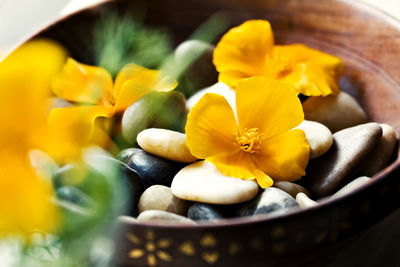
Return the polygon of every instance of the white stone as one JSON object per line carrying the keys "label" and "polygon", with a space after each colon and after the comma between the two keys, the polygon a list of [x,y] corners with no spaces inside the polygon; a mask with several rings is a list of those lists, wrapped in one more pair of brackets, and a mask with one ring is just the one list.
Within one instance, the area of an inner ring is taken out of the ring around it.
{"label": "white stone", "polygon": [[178,198],[173,195],[171,190],[169,187],[161,185],[153,185],[145,190],[141,196],[138,205],[138,209],[140,213],[147,210],[162,210],[181,215],[186,215],[187,210],[188,208],[187,203],[185,200]]}
{"label": "white stone", "polygon": [[186,144],[186,135],[182,133],[170,130],[154,128],[150,128],[142,131],[138,134],[137,138],[137,142],[140,147],[144,150],[150,153],[166,159],[187,163],[199,160],[191,154]]}
{"label": "white stone", "polygon": [[382,138],[376,150],[371,153],[368,157],[362,164],[360,168],[360,175],[363,175],[371,177],[381,170],[387,166],[394,153],[395,147],[396,149],[397,138],[395,130],[389,125],[385,124],[380,124],[382,131]]}
{"label": "white stone", "polygon": [[338,191],[333,195],[332,194],[331,199],[334,199],[340,197],[349,193],[355,190],[363,185],[367,183],[371,180],[371,178],[364,176],[362,177],[356,178],[356,179],[346,185]]}
{"label": "white stone", "polygon": [[137,216],[137,221],[142,222],[160,223],[165,224],[182,224],[197,225],[195,224],[197,223],[190,219],[183,216],[164,211],[156,210],[148,210],[139,214],[138,218]]}
{"label": "white stone", "polygon": [[317,205],[319,204],[315,201],[311,199],[305,194],[301,192],[296,195],[296,200],[300,207],[303,208],[307,208],[312,207]]}
{"label": "white stone", "polygon": [[324,97],[309,97],[303,104],[305,119],[321,123],[326,126],[334,133],[343,129],[362,124],[367,122],[367,117],[364,111],[354,98],[345,92],[341,92],[337,95],[332,95]]}
{"label": "white stone", "polygon": [[316,158],[322,155],[329,150],[332,145],[333,141],[333,137],[331,131],[324,125],[320,123],[312,121],[304,120],[300,125],[295,128],[300,129],[304,131],[310,146],[310,159]]}
{"label": "white stone", "polygon": [[213,204],[232,204],[244,202],[254,198],[257,194],[258,190],[258,186],[256,182],[251,180],[244,180],[223,175],[212,163],[205,161],[199,161],[187,166],[177,173],[172,182],[171,188],[174,195],[182,199]]}
{"label": "white stone", "polygon": [[235,113],[236,113],[236,94],[235,90],[234,90],[227,85],[221,82],[217,83],[204,89],[200,90],[186,101],[186,105],[189,111],[190,110],[191,110],[196,103],[207,93],[213,93],[218,94],[224,96],[227,101],[230,105]]}

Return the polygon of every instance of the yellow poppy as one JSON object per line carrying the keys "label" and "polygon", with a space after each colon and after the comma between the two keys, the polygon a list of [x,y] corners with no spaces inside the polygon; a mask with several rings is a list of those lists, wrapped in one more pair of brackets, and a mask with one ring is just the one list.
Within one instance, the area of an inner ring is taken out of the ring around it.
{"label": "yellow poppy", "polygon": [[23,235],[33,231],[55,231],[58,221],[58,211],[56,207],[50,200],[53,195],[53,190],[50,181],[45,179],[38,171],[34,169],[29,157],[30,151],[34,149],[40,149],[47,152],[54,150],[55,139],[51,138],[47,130],[48,98],[51,94],[50,83],[52,77],[60,70],[66,59],[66,52],[60,45],[48,40],[41,39],[28,42],[20,47],[0,63],[0,105],[1,109],[0,116],[0,204],[0,238],[9,235]]}
{"label": "yellow poppy", "polygon": [[208,93],[202,97],[189,113],[186,128],[187,144],[193,156],[212,162],[224,175],[245,179],[256,179],[259,185],[264,188],[271,186],[274,180],[294,181],[305,174],[305,168],[309,159],[309,145],[303,131],[294,128],[303,121],[304,115],[300,101],[295,93],[282,82],[265,77],[254,77],[238,81],[236,92],[237,122],[235,118],[234,112],[224,97],[217,94]]}
{"label": "yellow poppy", "polygon": [[331,94],[337,94],[340,90],[338,84],[341,75],[343,71],[343,63],[339,58],[308,47],[300,44],[284,45],[274,45],[274,39],[272,30],[268,21],[264,20],[250,20],[232,29],[225,34],[217,45],[213,57],[213,61],[219,74],[219,80],[229,85],[234,88],[239,80],[255,76],[265,76],[283,81],[294,88],[296,92],[309,96],[325,96]]}
{"label": "yellow poppy", "polygon": [[[74,135],[67,134],[64,145],[67,149],[69,143],[77,143],[81,145],[93,143],[94,132],[104,135],[98,127],[94,127],[96,118],[101,117],[111,118],[115,113],[124,111],[130,105],[148,92],[155,91],[169,91],[174,89],[177,85],[176,81],[169,80],[168,77],[162,77],[159,71],[147,69],[143,67],[133,64],[129,64],[124,67],[117,76],[114,84],[111,76],[104,68],[79,63],[70,57],[62,70],[53,80],[52,84],[53,92],[59,97],[80,105],[69,107],[53,109],[49,117],[49,128],[54,134],[63,137],[65,133],[74,132]],[[105,140],[100,137],[100,142]],[[73,155],[74,151],[69,151]]]}

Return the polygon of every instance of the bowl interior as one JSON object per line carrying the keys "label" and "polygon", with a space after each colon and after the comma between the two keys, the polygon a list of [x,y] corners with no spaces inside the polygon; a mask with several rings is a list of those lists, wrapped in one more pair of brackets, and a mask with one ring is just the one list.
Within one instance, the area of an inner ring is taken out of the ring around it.
{"label": "bowl interior", "polygon": [[[363,107],[371,121],[390,124],[399,134],[400,125],[400,22],[364,4],[352,1],[326,0],[267,0],[217,0],[151,0],[147,1],[117,1],[78,14],[61,21],[41,34],[58,40],[69,49],[73,57],[88,64],[92,62],[92,49],[90,33],[94,22],[101,18],[106,9],[115,8],[122,13],[135,14],[137,5],[145,5],[147,10],[146,22],[150,25],[168,27],[177,44],[187,38],[199,25],[216,12],[223,12],[228,15],[233,25],[237,25],[248,19],[266,19],[271,22],[277,44],[301,43],[337,56],[343,60],[345,66],[344,75],[341,81],[341,89],[348,92],[356,98]],[[400,172],[399,148],[391,165],[374,176],[373,182],[345,197],[323,203],[316,207],[269,219],[262,218],[251,220],[241,218],[216,224],[184,227],[143,224],[132,222],[123,222],[123,234],[120,241],[119,260],[125,264],[146,264],[146,260],[129,257],[129,252],[141,245],[127,238],[127,233],[137,236],[141,240],[145,240],[150,235],[170,240],[172,245],[168,247],[172,253],[175,265],[184,264],[191,260],[197,263],[218,263],[232,265],[248,262],[250,258],[254,264],[264,262],[267,257],[270,264],[282,263],[282,254],[286,257],[283,262],[295,261],[301,253],[315,247],[323,254],[336,249],[332,245],[339,240],[343,240],[372,225],[400,206],[400,183],[396,178]],[[160,260],[161,265],[169,262]]]}

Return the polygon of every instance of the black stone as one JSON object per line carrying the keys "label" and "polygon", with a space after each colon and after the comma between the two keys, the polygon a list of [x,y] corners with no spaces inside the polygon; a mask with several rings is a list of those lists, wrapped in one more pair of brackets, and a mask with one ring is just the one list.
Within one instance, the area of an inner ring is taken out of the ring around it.
{"label": "black stone", "polygon": [[250,216],[263,214],[267,214],[282,213],[288,210],[295,208],[299,206],[295,199],[287,193],[277,188],[270,187],[266,189],[258,195],[255,199],[250,201],[245,204],[238,210],[237,215],[241,217],[246,216]]}
{"label": "black stone", "polygon": [[208,221],[221,219],[223,218],[221,214],[215,209],[210,205],[201,203],[194,203],[189,209],[187,215],[187,217],[193,220],[198,221]]}
{"label": "black stone", "polygon": [[129,159],[136,151],[136,149],[134,148],[127,148],[129,149],[125,149],[121,151],[120,150],[120,154],[119,152],[116,158],[118,158],[116,159],[124,163],[127,163]]}
{"label": "black stone", "polygon": [[132,154],[127,163],[130,168],[137,172],[142,182],[144,190],[153,185],[162,185],[170,187],[173,179],[177,172],[183,168],[185,164],[180,163],[164,159],[151,154],[141,149],[135,149],[136,151]]}

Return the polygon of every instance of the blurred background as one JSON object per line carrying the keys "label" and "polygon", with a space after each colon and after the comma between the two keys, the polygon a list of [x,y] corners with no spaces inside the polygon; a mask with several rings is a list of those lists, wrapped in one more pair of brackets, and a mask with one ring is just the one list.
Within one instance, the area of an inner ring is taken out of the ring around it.
{"label": "blurred background", "polygon": [[[59,19],[78,10],[86,8],[108,0],[21,0],[0,0],[0,61],[8,53],[17,46],[23,42],[34,33],[42,29],[51,22]],[[354,2],[364,2],[374,6],[400,19],[400,0],[354,0]]]}

